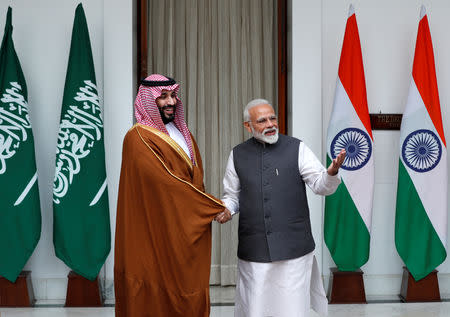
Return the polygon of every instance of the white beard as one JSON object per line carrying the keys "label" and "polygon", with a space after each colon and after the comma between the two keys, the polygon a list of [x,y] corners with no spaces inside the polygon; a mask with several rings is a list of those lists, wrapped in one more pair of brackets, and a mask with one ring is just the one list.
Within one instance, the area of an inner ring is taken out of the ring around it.
{"label": "white beard", "polygon": [[[278,128],[268,128],[264,129],[262,133],[260,133],[254,130],[252,126],[250,125],[252,131],[253,137],[258,140],[269,144],[273,144],[277,142],[279,137],[278,132]],[[272,131],[276,131],[277,132],[273,135],[265,135],[265,133],[270,132]]]}

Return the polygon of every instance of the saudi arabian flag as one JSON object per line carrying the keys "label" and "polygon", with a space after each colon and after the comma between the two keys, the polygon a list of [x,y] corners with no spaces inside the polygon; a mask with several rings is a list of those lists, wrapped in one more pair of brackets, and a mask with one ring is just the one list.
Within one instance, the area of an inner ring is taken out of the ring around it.
{"label": "saudi arabian flag", "polygon": [[350,7],[341,54],[334,103],[327,135],[327,164],[329,165],[342,149],[346,149],[347,155],[340,169],[341,183],[334,194],[326,197],[325,206],[324,236],[326,244],[337,267],[342,271],[355,271],[367,262],[369,256],[371,221],[374,181],[373,146],[373,140],[368,109],[362,56],[356,18],[353,6]]}
{"label": "saudi arabian flag", "polygon": [[60,128],[58,134],[56,157],[56,168],[53,189],[54,227],[54,244],[56,255],[75,272],[91,280],[96,278],[110,250],[110,229],[108,199],[106,184],[105,158],[102,114],[96,84],[93,60],[87,24],[83,8],[80,3],[76,10],[72,34],[72,38],[61,113]]}
{"label": "saudi arabian flag", "polygon": [[9,6],[7,14],[6,24],[0,51],[0,190],[1,194],[0,205],[0,275],[12,282],[14,282],[34,250],[40,237],[41,229],[41,220],[39,196],[33,137],[27,102],[27,87],[20,63],[14,48],[12,36],[12,10]]}
{"label": "saudi arabian flag", "polygon": [[425,277],[446,259],[447,215],[447,159],[446,144],[442,121],[434,61],[431,37],[425,9],[422,5],[421,15],[418,30],[412,73],[412,78],[405,110],[403,114],[400,137],[400,155],[397,196],[395,227],[395,242],[398,253],[416,281]]}

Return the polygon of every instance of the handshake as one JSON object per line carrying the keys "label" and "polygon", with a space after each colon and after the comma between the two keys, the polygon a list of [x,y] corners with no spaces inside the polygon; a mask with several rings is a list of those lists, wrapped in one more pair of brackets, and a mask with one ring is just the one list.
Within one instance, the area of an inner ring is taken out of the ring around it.
{"label": "handshake", "polygon": [[231,213],[226,207],[225,210],[222,212],[218,213],[214,219],[216,221],[221,224],[228,222],[232,217]]}

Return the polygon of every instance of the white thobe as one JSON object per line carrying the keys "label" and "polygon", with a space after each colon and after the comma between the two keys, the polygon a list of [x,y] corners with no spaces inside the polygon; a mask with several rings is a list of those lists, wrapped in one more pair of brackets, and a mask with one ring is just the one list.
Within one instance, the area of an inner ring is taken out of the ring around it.
{"label": "white thobe", "polygon": [[[298,258],[267,263],[250,262],[238,259],[238,275],[235,300],[235,317],[264,317],[268,316],[285,317],[300,317],[307,316],[310,307],[320,314],[327,314],[328,305],[319,269],[313,252]],[[327,195],[334,193],[340,183],[339,175],[330,176],[313,152],[301,141],[299,147],[298,168],[303,180],[316,194]],[[240,181],[234,167],[233,152],[231,151],[228,161],[223,182],[224,186],[224,196],[222,200],[231,213],[235,215],[239,210]]]}
{"label": "white thobe", "polygon": [[191,157],[189,149],[186,141],[184,137],[180,131],[178,129],[173,122],[171,122],[165,125],[170,137],[184,150],[191,160]]}

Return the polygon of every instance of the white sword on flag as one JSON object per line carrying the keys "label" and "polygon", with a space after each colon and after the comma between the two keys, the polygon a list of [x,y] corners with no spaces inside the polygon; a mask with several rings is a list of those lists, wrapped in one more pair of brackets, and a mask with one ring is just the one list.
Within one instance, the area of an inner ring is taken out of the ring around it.
{"label": "white sword on flag", "polygon": [[107,184],[106,179],[105,179],[104,183],[102,185],[92,201],[89,206],[92,206],[96,204],[102,195],[105,189]]}
{"label": "white sword on flag", "polygon": [[29,182],[23,191],[14,204],[14,206],[16,206],[20,204],[24,199],[36,181],[37,179],[37,170],[34,175]]}

